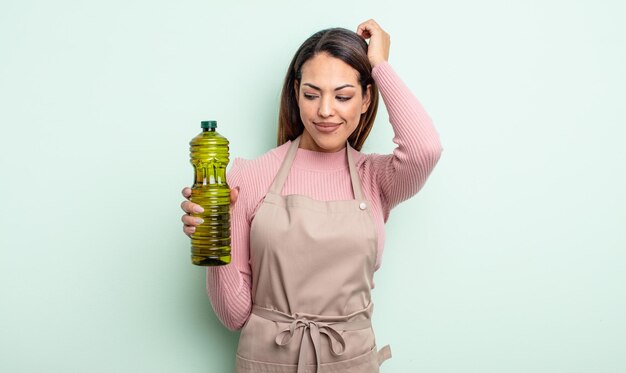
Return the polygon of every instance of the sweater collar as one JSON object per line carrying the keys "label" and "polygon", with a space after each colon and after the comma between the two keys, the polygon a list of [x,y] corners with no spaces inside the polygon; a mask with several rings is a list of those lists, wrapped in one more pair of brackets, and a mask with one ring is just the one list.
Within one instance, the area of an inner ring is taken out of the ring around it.
{"label": "sweater collar", "polygon": [[[294,162],[293,167],[306,170],[323,171],[332,171],[348,169],[346,149],[344,148],[336,152],[321,152],[298,148]],[[277,154],[283,160],[292,141],[287,141],[286,143],[276,148]],[[362,154],[351,147],[349,149],[357,167],[361,158]]]}

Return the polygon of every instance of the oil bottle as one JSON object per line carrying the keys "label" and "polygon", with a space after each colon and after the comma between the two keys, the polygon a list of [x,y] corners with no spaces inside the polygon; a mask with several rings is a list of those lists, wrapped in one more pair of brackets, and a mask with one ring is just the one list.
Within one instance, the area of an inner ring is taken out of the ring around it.
{"label": "oil bottle", "polygon": [[194,168],[194,181],[190,201],[203,207],[204,211],[200,213],[193,213],[192,216],[204,219],[203,223],[197,226],[195,231],[191,236],[191,258],[193,264],[201,266],[212,266],[229,264],[231,260],[230,207],[230,189],[226,181],[226,168],[229,162],[229,141],[216,131],[217,121],[201,121],[202,132],[190,141],[190,161]]}

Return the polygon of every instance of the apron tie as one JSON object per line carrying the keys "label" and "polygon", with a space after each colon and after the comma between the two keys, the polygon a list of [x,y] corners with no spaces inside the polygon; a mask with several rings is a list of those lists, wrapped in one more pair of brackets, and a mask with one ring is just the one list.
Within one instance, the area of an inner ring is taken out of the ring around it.
{"label": "apron tie", "polygon": [[[331,352],[334,356],[341,356],[344,352],[346,347],[346,343],[340,331],[348,331],[365,329],[371,327],[371,321],[369,318],[350,321],[337,321],[339,322],[311,320],[312,317],[296,317],[274,310],[264,308],[254,305],[252,313],[263,318],[276,322],[289,323],[289,326],[278,333],[275,339],[275,343],[280,346],[284,346],[290,343],[297,329],[303,329],[302,337],[300,343],[300,347],[297,373],[305,373],[308,357],[308,352],[310,344],[312,343],[316,361],[315,372],[318,372],[321,357],[320,344],[322,334],[328,338]],[[371,306],[371,305],[366,308],[353,314],[341,318],[348,320],[355,315],[366,312]]]}
{"label": "apron tie", "polygon": [[304,372],[308,358],[309,343],[312,343],[316,359],[316,373],[320,363],[320,344],[321,334],[326,335],[330,343],[330,349],[333,355],[337,356],[341,356],[345,350],[345,341],[339,332],[330,324],[304,319],[296,319],[285,329],[278,334],[275,339],[276,344],[280,346],[284,346],[290,342],[296,330],[302,328],[303,332],[302,338],[300,344],[300,349],[298,365],[298,373]]}

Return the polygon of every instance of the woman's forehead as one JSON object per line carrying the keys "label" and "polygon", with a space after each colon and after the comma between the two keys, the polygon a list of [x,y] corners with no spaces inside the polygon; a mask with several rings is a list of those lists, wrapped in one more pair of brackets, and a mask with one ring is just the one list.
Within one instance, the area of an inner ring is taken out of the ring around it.
{"label": "woman's forehead", "polygon": [[315,56],[304,63],[301,69],[301,78],[302,82],[309,81],[317,86],[321,84],[329,84],[337,86],[347,84],[357,85],[359,76],[358,71],[340,59],[331,56],[325,53]]}

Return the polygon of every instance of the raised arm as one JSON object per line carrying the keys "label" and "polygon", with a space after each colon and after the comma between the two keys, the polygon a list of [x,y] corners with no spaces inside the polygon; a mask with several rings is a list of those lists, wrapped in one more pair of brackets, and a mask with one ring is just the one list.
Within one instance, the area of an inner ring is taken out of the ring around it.
{"label": "raised arm", "polygon": [[438,134],[431,119],[421,104],[410,91],[387,62],[383,62],[374,68],[373,75],[377,83],[389,115],[389,119],[394,131],[393,141],[397,146],[391,155],[381,157],[376,161],[377,179],[385,205],[386,214],[396,205],[416,194],[423,186],[441,156],[442,148]]}
{"label": "raised arm", "polygon": [[372,74],[377,84],[388,112],[395,136],[393,140],[397,145],[392,154],[375,158],[376,179],[383,197],[385,220],[391,209],[399,203],[411,197],[420,190],[439,159],[442,149],[438,134],[430,118],[420,103],[400,79],[388,63],[390,44],[390,36],[375,21],[370,19],[358,26],[357,33],[369,41],[368,52],[368,57],[373,68]]}

